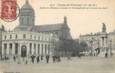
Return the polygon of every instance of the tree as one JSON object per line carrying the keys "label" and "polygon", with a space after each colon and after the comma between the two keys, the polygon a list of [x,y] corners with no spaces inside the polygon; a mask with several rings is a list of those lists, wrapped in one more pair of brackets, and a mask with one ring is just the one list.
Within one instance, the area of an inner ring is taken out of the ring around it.
{"label": "tree", "polygon": [[85,51],[88,46],[86,42],[85,41],[81,41],[83,42],[80,42],[80,51],[83,51],[81,52]]}

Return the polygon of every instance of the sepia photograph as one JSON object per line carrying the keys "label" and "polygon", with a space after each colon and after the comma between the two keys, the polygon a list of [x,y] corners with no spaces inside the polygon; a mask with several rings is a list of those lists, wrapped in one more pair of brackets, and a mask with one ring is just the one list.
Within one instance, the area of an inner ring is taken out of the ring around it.
{"label": "sepia photograph", "polygon": [[115,1],[113,0],[0,0],[0,73],[115,73]]}

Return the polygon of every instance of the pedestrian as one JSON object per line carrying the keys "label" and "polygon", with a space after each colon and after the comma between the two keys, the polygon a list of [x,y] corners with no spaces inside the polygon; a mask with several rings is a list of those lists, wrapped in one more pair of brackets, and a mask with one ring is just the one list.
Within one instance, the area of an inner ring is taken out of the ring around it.
{"label": "pedestrian", "polygon": [[55,60],[55,56],[52,56],[53,62],[54,64]]}
{"label": "pedestrian", "polygon": [[36,60],[37,58],[37,64],[40,60],[39,59],[39,56],[37,56]]}
{"label": "pedestrian", "polygon": [[32,62],[33,64],[34,62],[35,56],[33,55],[31,56]]}
{"label": "pedestrian", "polygon": [[47,55],[46,58],[46,62],[49,63],[49,55]]}
{"label": "pedestrian", "polygon": [[43,56],[41,56],[41,60],[43,60]]}
{"label": "pedestrian", "polygon": [[28,64],[28,61],[26,59],[26,64]]}
{"label": "pedestrian", "polygon": [[105,58],[109,57],[108,56],[107,52],[106,54],[105,52]]}
{"label": "pedestrian", "polygon": [[16,60],[16,58],[17,57],[13,56],[14,63]]}

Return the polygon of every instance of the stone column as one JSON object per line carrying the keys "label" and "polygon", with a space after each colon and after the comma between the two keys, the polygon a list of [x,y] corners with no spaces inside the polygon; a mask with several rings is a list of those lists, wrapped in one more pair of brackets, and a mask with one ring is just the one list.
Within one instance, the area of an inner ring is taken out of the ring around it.
{"label": "stone column", "polygon": [[10,52],[9,43],[7,43],[7,55],[10,56]]}
{"label": "stone column", "polygon": [[26,44],[27,56],[29,56],[30,46],[29,48],[29,43]]}
{"label": "stone column", "polygon": [[19,49],[18,53],[21,58],[21,43],[19,43]]}
{"label": "stone column", "polygon": [[12,54],[14,57],[15,53],[15,43],[12,43]]}
{"label": "stone column", "polygon": [[2,43],[2,55],[4,55],[4,43]]}
{"label": "stone column", "polygon": [[40,55],[40,44],[38,42],[37,47],[37,54]]}
{"label": "stone column", "polygon": [[39,51],[39,55],[42,55],[42,47],[40,43],[39,42],[40,46]]}

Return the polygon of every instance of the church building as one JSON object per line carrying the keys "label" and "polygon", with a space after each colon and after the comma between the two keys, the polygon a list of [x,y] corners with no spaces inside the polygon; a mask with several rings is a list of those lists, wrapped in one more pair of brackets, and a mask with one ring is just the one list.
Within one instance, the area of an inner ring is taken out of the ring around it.
{"label": "church building", "polygon": [[[58,24],[42,25],[35,25],[35,14],[34,10],[30,4],[28,0],[26,0],[25,4],[24,4],[20,10],[19,19],[19,25],[15,27],[13,31],[8,31],[4,30],[4,27],[1,27],[0,30],[0,55],[2,55],[2,57],[6,56],[10,58],[14,56],[21,57],[30,57],[32,55],[39,56],[37,55],[41,56],[52,55],[50,56],[55,55],[56,55],[55,50],[58,49],[62,49],[58,47],[63,46],[59,43],[63,43],[63,40],[70,39],[72,39],[70,33],[70,29],[67,23],[67,18],[65,15],[64,20],[63,22]],[[59,53],[60,52],[56,53],[59,54]]]}

